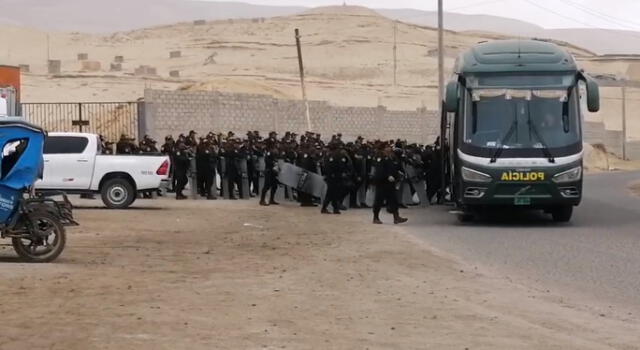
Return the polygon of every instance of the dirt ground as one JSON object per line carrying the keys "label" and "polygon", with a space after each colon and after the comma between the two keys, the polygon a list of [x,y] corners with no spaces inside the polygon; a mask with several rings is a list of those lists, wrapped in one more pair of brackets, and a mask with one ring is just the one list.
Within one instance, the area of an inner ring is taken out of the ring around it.
{"label": "dirt ground", "polygon": [[630,191],[635,195],[640,197],[640,182],[633,182],[635,183],[631,183],[629,186]]}
{"label": "dirt ground", "polygon": [[45,265],[18,264],[10,247],[0,250],[0,349],[259,349],[426,349],[638,349],[639,321],[601,314],[587,306],[569,305],[549,293],[530,289],[465,267],[391,225],[372,226],[367,212],[352,211],[340,216],[321,216],[318,211],[291,206],[262,208],[254,201],[172,201],[163,199],[138,202],[135,209],[116,211],[102,209],[97,201],[82,201],[83,207],[75,211],[81,227],[69,229],[68,248],[57,263]]}

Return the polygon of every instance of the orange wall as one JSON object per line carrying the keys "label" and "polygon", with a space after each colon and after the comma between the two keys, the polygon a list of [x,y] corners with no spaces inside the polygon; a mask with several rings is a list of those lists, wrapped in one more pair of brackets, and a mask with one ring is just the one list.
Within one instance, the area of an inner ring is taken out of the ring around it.
{"label": "orange wall", "polygon": [[20,96],[21,78],[20,71],[20,67],[6,66],[0,65],[0,86],[11,86],[15,88],[17,92],[17,98],[19,102]]}

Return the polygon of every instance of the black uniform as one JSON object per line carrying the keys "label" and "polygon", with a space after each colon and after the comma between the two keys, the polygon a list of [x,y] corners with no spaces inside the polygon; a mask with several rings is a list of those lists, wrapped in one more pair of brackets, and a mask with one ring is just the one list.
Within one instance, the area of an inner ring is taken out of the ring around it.
{"label": "black uniform", "polygon": [[345,181],[347,174],[347,157],[339,152],[332,152],[325,158],[324,165],[324,170],[325,180],[327,184],[327,192],[322,207],[322,213],[328,213],[327,208],[330,203],[332,205],[334,214],[339,214],[341,206],[340,200],[344,198],[343,193],[343,182]]}
{"label": "black uniform", "polygon": [[200,195],[208,198],[209,199],[215,199],[212,192],[216,171],[216,164],[217,162],[215,153],[213,147],[207,142],[203,142],[198,146],[196,154],[197,187]]}
{"label": "black uniform", "polygon": [[243,178],[248,178],[247,169],[247,153],[244,148],[240,148],[235,150],[235,152],[233,156],[234,160],[234,165],[235,173],[233,178],[232,176],[233,181],[230,181],[230,185],[233,189],[234,184],[238,185],[237,186],[240,198],[245,199],[244,196],[245,196]]}
{"label": "black uniform", "polygon": [[258,195],[259,185],[259,175],[257,170],[257,166],[259,154],[260,153],[256,150],[252,148],[247,152],[247,171],[249,190],[251,198]]}
{"label": "black uniform", "polygon": [[364,184],[365,172],[365,160],[363,156],[359,153],[351,154],[352,165],[353,163],[353,172],[352,176],[353,186],[349,189],[350,199],[350,208],[359,208],[360,204],[358,200],[358,193],[360,189]]}
{"label": "black uniform", "polygon": [[[265,153],[265,175],[264,186],[262,190],[260,204],[263,205],[278,204],[274,199],[277,189],[279,183],[277,178],[279,170],[278,167],[278,159],[279,155],[275,149],[270,150]],[[268,203],[265,200],[267,192],[270,192],[270,199]]]}
{"label": "black uniform", "polygon": [[[303,169],[313,173],[317,173],[317,162],[314,156],[306,152],[302,152],[298,158],[297,165]],[[313,203],[313,195],[299,191],[298,192],[298,199],[301,205],[307,207],[313,207],[317,206]]]}
{"label": "black uniform", "polygon": [[189,169],[190,164],[190,160],[189,151],[184,149],[180,150],[180,149],[175,152],[174,158],[175,160],[175,171],[174,175],[176,179],[176,186],[175,190],[177,199],[186,199],[182,192],[188,182],[188,178],[187,174]]}
{"label": "black uniform", "polygon": [[379,214],[385,203],[390,213],[394,214],[394,222],[399,223],[407,221],[399,216],[396,189],[395,185],[401,175],[396,163],[391,157],[384,156],[380,156],[375,159],[374,165],[375,167],[373,181],[376,187],[374,204],[373,209],[374,219],[374,223],[380,223]]}
{"label": "black uniform", "polygon": [[[296,145],[294,141],[289,141],[289,142],[284,153],[283,158],[286,163],[295,164],[297,158],[297,154],[295,150]],[[285,193],[285,198],[290,200],[294,200],[294,198],[297,194],[295,189],[291,188],[291,192],[289,192],[290,188],[287,186],[284,187]]]}
{"label": "black uniform", "polygon": [[129,139],[122,138],[117,142],[116,147],[116,153],[119,154],[134,154],[137,150],[137,148],[133,142]]}
{"label": "black uniform", "polygon": [[427,198],[430,203],[439,191],[441,187],[441,162],[440,151],[438,148],[437,150],[431,147],[427,147],[423,154],[423,162],[425,167],[427,184]]}
{"label": "black uniform", "polygon": [[228,149],[224,152],[226,176],[228,185],[226,190],[228,191],[230,199],[238,199],[235,195],[235,187],[237,183],[238,187],[241,194],[242,192],[242,183],[239,171],[237,167],[237,161],[236,161],[239,156],[238,150],[234,148],[232,149]]}

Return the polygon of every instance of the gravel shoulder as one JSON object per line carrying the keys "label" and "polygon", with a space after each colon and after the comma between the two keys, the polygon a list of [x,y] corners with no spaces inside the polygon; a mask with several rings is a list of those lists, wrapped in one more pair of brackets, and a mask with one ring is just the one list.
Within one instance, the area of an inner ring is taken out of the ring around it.
{"label": "gravel shoulder", "polygon": [[17,263],[10,248],[0,249],[1,304],[0,349],[242,349],[265,348],[314,349],[320,348],[449,349],[637,349],[638,321],[598,314],[585,306],[567,304],[552,295],[475,271],[465,271],[461,264],[391,225],[373,226],[360,211],[340,216],[321,216],[318,211],[290,206],[261,208],[253,201],[174,201],[163,199],[138,202],[135,210],[115,211],[94,207],[98,202],[81,200],[75,214],[82,226],[69,230],[68,248],[56,264],[32,265]]}

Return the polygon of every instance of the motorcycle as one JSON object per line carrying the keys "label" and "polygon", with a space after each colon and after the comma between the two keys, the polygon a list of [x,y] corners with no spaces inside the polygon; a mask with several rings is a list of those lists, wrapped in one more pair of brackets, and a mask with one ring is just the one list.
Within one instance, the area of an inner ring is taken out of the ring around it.
{"label": "motorcycle", "polygon": [[66,236],[65,227],[79,225],[73,218],[71,203],[63,193],[57,193],[63,197],[60,202],[47,197],[36,195],[32,185],[43,175],[44,164],[43,150],[46,134],[41,128],[20,120],[0,120],[0,166],[0,238],[11,238],[13,248],[22,259],[28,262],[44,263],[53,261],[63,252],[66,242]]}

